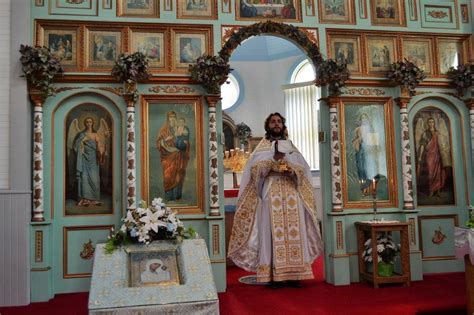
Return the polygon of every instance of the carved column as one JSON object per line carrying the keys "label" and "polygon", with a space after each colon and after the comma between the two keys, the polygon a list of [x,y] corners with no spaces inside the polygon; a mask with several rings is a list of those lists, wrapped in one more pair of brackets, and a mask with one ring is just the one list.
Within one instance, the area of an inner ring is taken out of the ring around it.
{"label": "carved column", "polygon": [[339,131],[339,127],[338,106],[341,102],[340,98],[336,97],[328,97],[327,101],[330,111],[330,132],[331,160],[332,186],[332,211],[342,211],[342,196],[341,173],[340,152]]}
{"label": "carved column", "polygon": [[44,166],[43,151],[43,110],[44,98],[42,92],[31,89],[29,93],[30,98],[34,105],[33,116],[33,213],[32,222],[40,222],[45,221],[44,214],[44,191],[43,170]]}
{"label": "carved column", "polygon": [[136,208],[136,161],[135,138],[135,94],[129,93],[125,94],[122,94],[127,104],[127,130],[126,153],[127,165],[126,163],[127,175],[126,179],[127,187],[127,210]]}
{"label": "carved column", "polygon": [[208,104],[209,126],[209,178],[210,198],[209,202],[210,206],[210,216],[220,216],[219,197],[219,189],[218,166],[218,153],[217,132],[216,123],[217,125],[216,110],[216,106],[217,102],[221,99],[219,95],[207,95],[206,100]]}
{"label": "carved column", "polygon": [[473,158],[474,160],[474,98],[472,98],[470,99],[465,101],[466,106],[469,108],[470,126],[471,136],[471,158]]}
{"label": "carved column", "polygon": [[409,133],[409,123],[407,106],[411,99],[411,97],[407,96],[403,97],[398,98],[395,100],[400,109],[401,138],[402,160],[402,173],[403,187],[404,203],[403,208],[408,210],[410,209],[414,209],[413,194],[413,184],[412,178],[413,170],[411,158],[410,138]]}

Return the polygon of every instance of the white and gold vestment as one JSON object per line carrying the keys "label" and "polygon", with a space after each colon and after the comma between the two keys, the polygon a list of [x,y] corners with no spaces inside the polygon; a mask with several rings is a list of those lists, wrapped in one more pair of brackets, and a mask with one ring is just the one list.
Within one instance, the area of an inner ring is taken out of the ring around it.
{"label": "white and gold vestment", "polygon": [[[229,247],[228,255],[236,265],[248,271],[257,272],[257,282],[313,279],[313,274],[311,264],[323,251],[322,243],[316,217],[316,207],[309,166],[296,148],[285,155],[282,161],[274,161],[271,142],[267,139],[263,139],[252,154],[243,172],[236,212]],[[292,172],[282,172],[288,169]]]}

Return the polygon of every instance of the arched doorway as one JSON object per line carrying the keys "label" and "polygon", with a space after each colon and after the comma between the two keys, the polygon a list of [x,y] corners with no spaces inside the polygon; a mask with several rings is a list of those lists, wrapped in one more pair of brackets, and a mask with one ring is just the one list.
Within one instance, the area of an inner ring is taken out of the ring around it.
{"label": "arched doorway", "polygon": [[[323,61],[316,42],[316,38],[312,34],[293,26],[284,24],[268,21],[236,29],[232,29],[227,32],[225,36],[226,41],[222,49],[219,53],[219,56],[229,63],[231,59],[240,49],[240,45],[244,46],[256,36],[263,37],[276,36],[297,46],[304,54],[312,65],[316,67]],[[263,124],[264,114],[258,113],[258,127]],[[260,110],[254,107],[250,109],[253,116]],[[267,114],[276,110],[267,107],[264,111]],[[230,229],[229,223],[226,221],[226,230]],[[230,68],[235,68],[232,63]],[[273,105],[264,105],[268,107]],[[316,137],[316,146],[318,141]],[[289,83],[288,79],[285,83]],[[255,69],[256,73],[259,70]],[[283,113],[284,111],[277,110]],[[240,123],[240,120],[235,121]],[[322,216],[317,218],[321,219]],[[275,79],[273,76],[271,79]]]}
{"label": "arched doorway", "polygon": [[270,21],[266,21],[239,28],[235,30],[231,29],[227,31],[231,34],[224,37],[226,41],[218,55],[226,61],[228,62],[233,51],[245,40],[252,36],[265,35],[274,35],[282,37],[291,41],[305,51],[308,57],[316,68],[321,63],[323,59],[316,43],[316,38],[309,32],[292,25],[274,22]]}

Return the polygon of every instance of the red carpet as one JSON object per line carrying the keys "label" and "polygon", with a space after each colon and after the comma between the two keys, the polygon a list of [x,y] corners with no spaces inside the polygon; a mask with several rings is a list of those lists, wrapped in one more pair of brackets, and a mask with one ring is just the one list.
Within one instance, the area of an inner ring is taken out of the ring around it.
{"label": "red carpet", "polygon": [[386,315],[397,314],[451,314],[466,314],[466,295],[464,273],[450,273],[425,275],[423,281],[412,282],[411,287],[404,287],[400,285],[387,285],[378,289],[374,289],[368,284],[353,284],[346,286],[334,286],[324,282],[322,258],[319,258],[313,265],[315,279],[302,282],[304,288],[289,288],[273,289],[262,286],[239,283],[238,278],[250,274],[236,267],[230,267],[227,272],[228,278],[227,292],[219,294],[221,314],[230,315],[256,314],[260,315],[295,314],[326,314],[331,315],[342,314],[359,314],[363,315],[378,314]]}
{"label": "red carpet", "polygon": [[[450,273],[425,275],[423,281],[412,282],[412,286],[408,288],[398,285],[385,286],[379,289],[374,289],[367,284],[354,284],[346,286],[334,286],[324,282],[321,258],[313,266],[316,279],[303,282],[303,288],[287,288],[273,289],[260,285],[250,285],[237,282],[239,278],[250,274],[235,267],[230,267],[227,274],[228,278],[227,292],[219,294],[221,314],[228,315],[255,314],[262,315],[269,314],[273,315],[282,314],[326,314],[330,315],[343,314],[359,314],[363,315],[380,314],[384,315],[399,314],[407,315],[412,314],[462,314],[466,313],[466,299],[464,273]],[[18,307],[0,308],[0,315],[21,315],[25,314],[46,315],[87,315],[87,307],[88,293],[77,293],[75,294],[60,294],[50,301],[45,303],[34,303],[28,306]]]}

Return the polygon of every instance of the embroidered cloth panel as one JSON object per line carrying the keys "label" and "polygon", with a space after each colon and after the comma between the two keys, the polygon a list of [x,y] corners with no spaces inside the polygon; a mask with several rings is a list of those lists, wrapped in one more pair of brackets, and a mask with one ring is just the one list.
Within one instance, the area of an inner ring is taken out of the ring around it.
{"label": "embroidered cloth panel", "polygon": [[[88,306],[90,314],[153,314],[162,313],[185,314],[219,314],[218,296],[214,281],[209,257],[205,241],[201,239],[185,240],[177,246],[179,253],[178,263],[182,280],[180,284],[130,287],[130,271],[128,254],[123,247],[117,249],[111,254],[106,254],[104,248],[105,244],[98,244],[95,253]],[[162,241],[152,243],[148,245],[131,245],[135,248],[145,246],[147,251],[155,249],[159,251],[170,245]]]}

